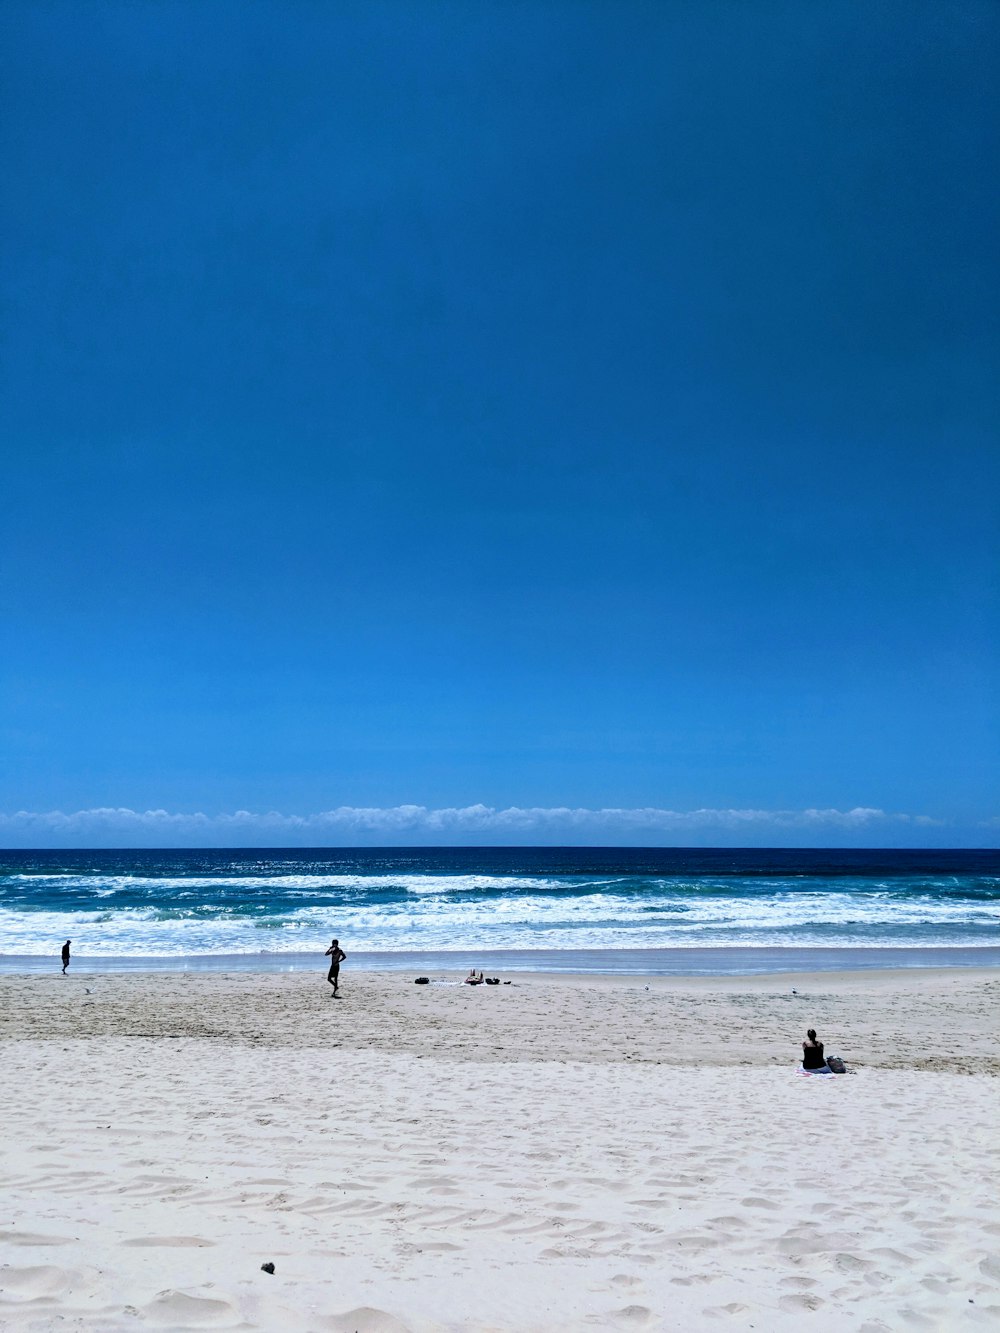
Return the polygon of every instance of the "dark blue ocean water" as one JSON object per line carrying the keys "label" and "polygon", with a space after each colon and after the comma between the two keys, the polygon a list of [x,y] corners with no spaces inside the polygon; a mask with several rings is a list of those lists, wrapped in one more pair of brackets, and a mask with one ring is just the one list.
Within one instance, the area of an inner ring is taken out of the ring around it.
{"label": "dark blue ocean water", "polygon": [[544,848],[382,849],[0,852],[0,956],[51,955],[64,938],[72,938],[76,953],[93,959],[320,953],[333,934],[350,944],[352,953],[535,951],[711,950],[741,948],[957,949],[1000,945],[1000,851],[887,851]]}

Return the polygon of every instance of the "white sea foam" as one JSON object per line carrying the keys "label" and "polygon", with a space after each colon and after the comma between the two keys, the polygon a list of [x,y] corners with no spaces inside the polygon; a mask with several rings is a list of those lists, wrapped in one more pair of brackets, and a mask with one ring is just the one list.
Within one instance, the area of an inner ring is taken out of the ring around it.
{"label": "white sea foam", "polygon": [[[414,949],[603,949],[676,947],[849,945],[872,948],[929,945],[961,947],[994,941],[1000,924],[1000,904],[874,893],[783,892],[738,898],[687,894],[625,895],[608,892],[576,894],[562,881],[560,895],[526,892],[480,899],[467,895],[416,894],[392,901],[364,901],[335,907],[313,903],[282,914],[251,912],[244,903],[204,904],[185,898],[183,907],[150,905],[118,909],[39,911],[0,910],[2,953],[9,955],[49,953],[68,935],[80,953],[95,956],[161,956],[323,950],[331,933],[350,940],[351,950],[390,951]],[[201,887],[219,887],[214,878]]]}
{"label": "white sea foam", "polygon": [[281,890],[290,895],[297,892],[310,894],[326,890],[357,890],[363,892],[393,888],[417,894],[447,894],[465,892],[509,891],[523,889],[558,891],[581,886],[612,884],[622,880],[581,876],[569,881],[565,878],[476,875],[438,875],[424,874],[358,875],[329,873],[323,874],[148,877],[133,875],[14,875],[6,877],[10,881],[52,881],[55,889],[79,889],[93,892],[150,891],[156,893],[180,890],[211,890],[230,889],[260,891]]}
{"label": "white sea foam", "polygon": [[[997,942],[1000,904],[994,896],[995,876],[864,878],[787,875],[614,874],[595,867],[591,874],[554,874],[544,865],[527,874],[419,872],[408,857],[393,874],[382,861],[376,874],[356,874],[350,857],[334,862],[220,858],[187,863],[194,872],[216,867],[220,873],[120,874],[129,863],[119,859],[103,868],[88,860],[83,871],[9,875],[0,880],[0,952],[6,955],[51,954],[68,935],[81,956],[156,956],[323,951],[332,933],[343,938],[351,952],[438,949],[599,949],[742,946],[967,946]],[[174,861],[161,866],[177,873],[184,864]]]}

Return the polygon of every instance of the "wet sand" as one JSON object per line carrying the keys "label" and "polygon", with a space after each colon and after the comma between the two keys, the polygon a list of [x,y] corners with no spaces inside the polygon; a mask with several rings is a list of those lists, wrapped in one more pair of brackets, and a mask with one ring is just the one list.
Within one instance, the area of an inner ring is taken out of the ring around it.
{"label": "wet sand", "polygon": [[[566,949],[361,952],[351,949],[350,965],[355,970],[418,973],[467,971],[472,963],[491,972],[632,976],[720,976],[939,968],[1000,968],[1000,946],[840,947],[787,946],[745,946],[588,949]],[[325,941],[318,951],[121,957],[75,953],[71,967],[74,973],[174,971],[219,972],[316,972]],[[0,974],[51,973],[53,955],[0,954]]]}

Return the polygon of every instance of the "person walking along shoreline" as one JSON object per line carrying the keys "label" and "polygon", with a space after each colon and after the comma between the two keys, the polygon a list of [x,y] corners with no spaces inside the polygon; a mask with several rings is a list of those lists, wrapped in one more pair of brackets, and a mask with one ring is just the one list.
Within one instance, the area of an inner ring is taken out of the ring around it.
{"label": "person walking along shoreline", "polygon": [[340,963],[348,956],[339,948],[339,942],[335,937],[324,956],[330,957],[331,961],[327,979],[333,988],[333,998],[339,998],[339,977]]}

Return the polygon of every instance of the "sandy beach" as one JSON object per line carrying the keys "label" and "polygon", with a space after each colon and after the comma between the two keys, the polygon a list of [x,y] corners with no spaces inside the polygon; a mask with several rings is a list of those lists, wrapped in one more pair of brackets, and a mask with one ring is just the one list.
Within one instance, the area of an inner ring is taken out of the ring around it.
{"label": "sandy beach", "polygon": [[[327,1333],[451,1330],[708,1329],[893,1331],[995,1327],[1000,1319],[999,1057],[991,1042],[1000,1009],[1000,973],[982,968],[899,972],[682,979],[522,975],[503,987],[414,986],[406,973],[345,973],[339,1002],[319,974],[60,974],[0,977],[5,1118],[0,1175],[0,1327],[14,1329],[282,1329]],[[837,1079],[795,1074],[795,1053],[808,1025],[857,1072]]]}

